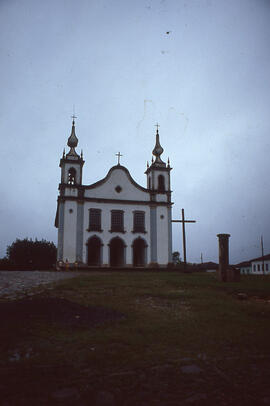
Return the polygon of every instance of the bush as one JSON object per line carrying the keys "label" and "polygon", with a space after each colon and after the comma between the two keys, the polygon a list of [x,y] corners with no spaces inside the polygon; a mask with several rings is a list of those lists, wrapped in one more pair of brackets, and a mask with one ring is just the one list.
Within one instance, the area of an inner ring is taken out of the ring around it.
{"label": "bush", "polygon": [[9,246],[7,248],[7,258],[2,259],[5,265],[5,260],[7,260],[6,264],[8,267],[8,269],[37,270],[52,268],[56,261],[56,247],[54,243],[42,239],[40,241],[36,239],[34,240],[26,238],[22,240],[18,239]]}

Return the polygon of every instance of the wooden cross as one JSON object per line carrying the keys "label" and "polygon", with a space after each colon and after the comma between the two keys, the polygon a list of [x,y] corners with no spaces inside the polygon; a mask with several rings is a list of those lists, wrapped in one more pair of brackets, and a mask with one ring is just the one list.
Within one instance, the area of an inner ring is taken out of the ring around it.
{"label": "wooden cross", "polygon": [[124,156],[119,152],[116,154],[115,154],[118,158],[118,165],[120,165],[120,157]]}
{"label": "wooden cross", "polygon": [[184,211],[184,209],[182,209],[182,220],[170,220],[173,222],[178,222],[182,223],[182,227],[183,241],[183,246],[184,264],[184,269],[186,269],[186,244],[185,227],[185,223],[194,223],[197,221],[193,220],[185,220]]}

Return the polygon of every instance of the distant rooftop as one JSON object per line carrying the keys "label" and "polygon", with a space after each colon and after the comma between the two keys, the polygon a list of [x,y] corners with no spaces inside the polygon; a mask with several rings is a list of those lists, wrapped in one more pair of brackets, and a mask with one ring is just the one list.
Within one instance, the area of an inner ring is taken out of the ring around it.
{"label": "distant rooftop", "polygon": [[236,264],[236,266],[241,267],[250,266],[251,264],[251,262],[258,261],[266,260],[270,260],[270,254],[269,254],[255,258],[252,259],[248,261],[244,261],[240,263]]}

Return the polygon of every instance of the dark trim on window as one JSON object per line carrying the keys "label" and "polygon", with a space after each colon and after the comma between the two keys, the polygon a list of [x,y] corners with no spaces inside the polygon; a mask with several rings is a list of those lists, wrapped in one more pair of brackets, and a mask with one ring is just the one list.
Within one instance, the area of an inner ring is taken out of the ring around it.
{"label": "dark trim on window", "polygon": [[96,231],[94,232],[102,232],[105,230],[101,229],[96,229],[90,228],[92,229],[88,228],[85,230],[88,232]]}
{"label": "dark trim on window", "polygon": [[133,212],[133,229],[132,233],[146,233],[145,228],[145,211],[135,210]]}
{"label": "dark trim on window", "polygon": [[104,230],[101,229],[101,209],[95,208],[90,208],[89,210],[88,208],[89,214],[89,225],[87,231],[96,231],[100,232]]}
{"label": "dark trim on window", "polygon": [[111,209],[111,229],[108,231],[112,232],[116,232],[125,233],[124,226],[124,211],[122,210],[117,210],[113,209],[112,211]]}

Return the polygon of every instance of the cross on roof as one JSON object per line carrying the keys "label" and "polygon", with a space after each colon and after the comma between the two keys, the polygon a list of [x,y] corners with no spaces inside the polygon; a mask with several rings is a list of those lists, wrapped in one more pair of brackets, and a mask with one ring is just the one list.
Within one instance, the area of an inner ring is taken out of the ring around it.
{"label": "cross on roof", "polygon": [[116,154],[115,154],[118,158],[118,165],[120,165],[120,157],[124,156],[119,152]]}
{"label": "cross on roof", "polygon": [[158,128],[161,126],[157,123],[155,126],[157,127],[157,132],[158,130]]}

